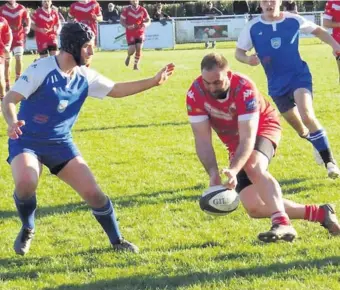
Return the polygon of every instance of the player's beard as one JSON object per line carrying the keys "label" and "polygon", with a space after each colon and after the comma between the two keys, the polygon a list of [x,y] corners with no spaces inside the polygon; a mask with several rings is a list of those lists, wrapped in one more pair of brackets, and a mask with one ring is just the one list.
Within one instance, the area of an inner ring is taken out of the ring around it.
{"label": "player's beard", "polygon": [[217,99],[221,100],[225,99],[229,90],[229,88],[225,89],[227,90],[218,90],[214,92],[210,92],[211,96],[215,99]]}

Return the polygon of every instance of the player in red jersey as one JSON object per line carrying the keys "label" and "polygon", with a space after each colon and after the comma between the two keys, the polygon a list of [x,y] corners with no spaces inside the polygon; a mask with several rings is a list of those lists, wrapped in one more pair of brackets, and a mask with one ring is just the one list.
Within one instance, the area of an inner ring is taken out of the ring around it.
{"label": "player in red jersey", "polygon": [[42,0],[42,8],[38,8],[31,17],[32,21],[31,28],[36,32],[35,35],[38,51],[40,57],[46,57],[50,54],[51,55],[55,55],[57,51],[58,46],[58,42],[57,37],[60,31],[61,27],[60,20],[59,21],[58,11],[52,9],[52,0]]}
{"label": "player in red jersey", "polygon": [[210,186],[223,184],[222,183],[212,142],[211,128],[215,131],[228,149],[230,163],[229,167],[221,172],[227,176],[228,180],[225,185],[229,188],[235,188],[240,195],[241,200],[249,215],[254,218],[262,218],[271,217],[272,227],[268,232],[260,233],[258,238],[265,242],[273,242],[280,239],[292,242],[297,233],[290,223],[290,219],[304,219],[315,222],[320,222],[332,235],[340,235],[340,229],[333,206],[328,204],[320,206],[314,205],[302,205],[282,198],[280,185],[268,170],[268,165],[274,154],[281,135],[281,130],[278,116],[275,110],[260,94],[256,86],[248,77],[230,71],[227,60],[221,55],[214,52],[205,56],[201,63],[201,75],[192,84],[187,94],[187,109],[195,140],[197,154],[210,179]]}
{"label": "player in red jersey", "polygon": [[[2,17],[0,17],[0,100],[1,102],[5,94],[5,84],[4,67],[6,55],[10,50],[11,45],[12,41],[12,33],[9,25],[6,19]],[[1,108],[0,111],[1,113]]]}
{"label": "player in red jersey", "polygon": [[102,15],[101,11],[100,6],[97,1],[93,0],[81,0],[75,2],[71,4],[69,12],[69,17],[75,20],[75,21],[83,23],[88,25],[95,34],[97,38],[97,23],[98,21],[102,21]]}
{"label": "player in red jersey", "polygon": [[[327,28],[332,28],[333,30],[332,35],[335,40],[339,43],[340,43],[340,1],[327,1],[325,8],[325,12],[323,18],[323,26]],[[338,67],[339,77],[339,83],[340,81],[340,56],[336,57]]]}
{"label": "player in red jersey", "polygon": [[[12,31],[13,39],[11,47],[11,51],[14,55],[16,60],[15,73],[16,71],[16,80],[20,77],[23,63],[22,58],[24,50],[25,40],[26,35],[29,33],[30,27],[30,20],[28,12],[24,6],[18,3],[14,0],[10,0],[5,4],[0,7],[0,16],[4,17],[7,21]],[[10,90],[10,73],[11,53],[8,53],[6,58],[5,65],[6,91]]]}
{"label": "player in red jersey", "polygon": [[125,62],[126,67],[129,65],[131,56],[135,53],[134,70],[138,70],[139,66],[138,65],[141,57],[141,53],[143,45],[145,38],[145,28],[149,26],[151,22],[149,15],[146,9],[139,5],[139,0],[130,0],[131,5],[124,8],[121,14],[120,21],[121,25],[126,28],[126,38],[128,46],[128,54]]}

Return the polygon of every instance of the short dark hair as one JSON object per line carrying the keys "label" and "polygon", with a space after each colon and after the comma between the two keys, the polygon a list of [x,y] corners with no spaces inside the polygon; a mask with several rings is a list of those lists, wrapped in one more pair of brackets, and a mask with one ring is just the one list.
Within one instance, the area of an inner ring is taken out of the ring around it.
{"label": "short dark hair", "polygon": [[220,69],[224,69],[228,67],[228,62],[227,60],[222,54],[213,52],[208,54],[202,59],[201,64],[201,71],[204,70],[208,70],[208,71],[212,70],[216,67]]}

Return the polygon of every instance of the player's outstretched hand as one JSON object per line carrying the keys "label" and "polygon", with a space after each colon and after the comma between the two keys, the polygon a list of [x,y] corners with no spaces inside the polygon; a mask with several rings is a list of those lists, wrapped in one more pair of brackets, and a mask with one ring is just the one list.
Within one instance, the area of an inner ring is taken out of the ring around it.
{"label": "player's outstretched hand", "polygon": [[248,56],[248,60],[247,63],[251,66],[256,66],[260,64],[260,60],[257,55],[258,54],[255,54]]}
{"label": "player's outstretched hand", "polygon": [[21,120],[20,120],[8,126],[8,128],[7,133],[10,139],[18,139],[21,134],[22,136],[22,132],[20,128],[21,127],[25,125],[25,121]]}
{"label": "player's outstretched hand", "polygon": [[157,74],[156,74],[154,78],[156,85],[162,85],[173,73],[175,68],[175,64],[171,63],[162,68]]}
{"label": "player's outstretched hand", "polygon": [[225,174],[228,179],[224,186],[229,189],[235,189],[238,182],[237,181],[237,177],[236,173],[232,170],[228,168],[222,170],[222,173]]}

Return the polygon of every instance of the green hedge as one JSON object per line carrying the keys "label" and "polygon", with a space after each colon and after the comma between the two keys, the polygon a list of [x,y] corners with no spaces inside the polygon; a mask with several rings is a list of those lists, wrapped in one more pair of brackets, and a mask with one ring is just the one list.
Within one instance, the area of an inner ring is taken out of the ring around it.
{"label": "green hedge", "polygon": [[[206,2],[204,1],[199,1],[195,2],[173,3],[167,4],[163,4],[163,11],[168,14],[174,17],[182,17],[199,16],[202,12]],[[326,1],[297,1],[298,9],[300,12],[319,11],[323,11]],[[220,10],[226,15],[233,14],[232,1],[215,1],[213,5]],[[155,8],[155,4],[150,4],[144,3],[143,5],[152,16]],[[249,1],[249,4],[251,11],[255,11],[259,1]],[[59,7],[60,11],[67,20],[68,13],[68,7]],[[116,5],[120,12],[123,6]],[[106,6],[101,8],[106,9]]]}

